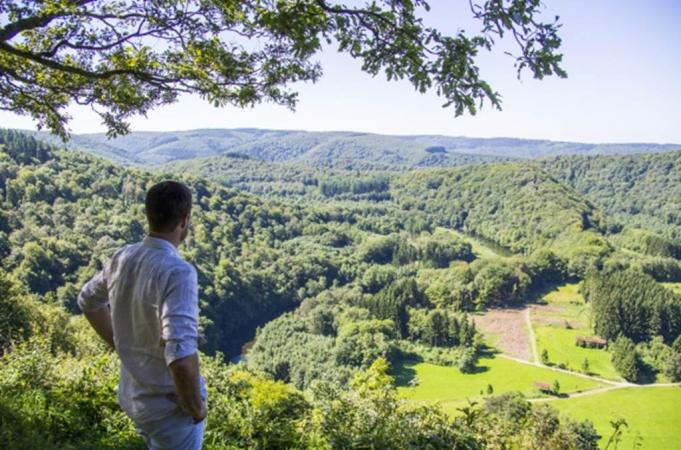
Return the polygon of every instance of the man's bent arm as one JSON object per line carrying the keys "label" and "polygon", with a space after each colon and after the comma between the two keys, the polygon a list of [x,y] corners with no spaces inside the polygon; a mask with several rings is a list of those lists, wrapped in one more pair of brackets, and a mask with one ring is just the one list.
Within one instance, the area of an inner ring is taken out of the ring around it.
{"label": "man's bent arm", "polygon": [[200,374],[198,353],[193,354],[173,361],[169,366],[175,386],[180,406],[197,421],[203,420],[207,413],[206,406],[201,396],[200,389]]}
{"label": "man's bent arm", "polygon": [[108,307],[105,307],[90,311],[84,311],[84,314],[88,321],[97,333],[108,343],[111,348],[115,350],[115,345],[113,335],[113,331],[110,312]]}
{"label": "man's bent arm", "polygon": [[108,289],[106,277],[108,263],[104,268],[89,280],[82,288],[78,296],[77,303],[88,321],[98,334],[108,343],[111,348],[115,349],[110,309],[109,308]]}

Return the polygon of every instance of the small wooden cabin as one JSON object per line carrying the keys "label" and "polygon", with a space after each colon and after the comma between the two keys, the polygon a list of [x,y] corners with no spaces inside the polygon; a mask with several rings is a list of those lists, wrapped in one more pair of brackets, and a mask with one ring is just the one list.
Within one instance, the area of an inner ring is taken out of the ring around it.
{"label": "small wooden cabin", "polygon": [[601,338],[597,336],[576,336],[575,344],[581,347],[596,348],[606,348],[608,344],[608,340]]}

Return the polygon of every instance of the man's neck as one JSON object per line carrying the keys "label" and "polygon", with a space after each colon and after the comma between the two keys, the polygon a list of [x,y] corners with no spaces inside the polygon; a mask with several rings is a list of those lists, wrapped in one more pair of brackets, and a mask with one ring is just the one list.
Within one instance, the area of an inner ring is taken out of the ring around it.
{"label": "man's neck", "polygon": [[180,237],[175,233],[164,233],[154,232],[150,232],[147,234],[151,237],[152,237],[165,240],[169,242],[177,249],[179,245],[181,241],[180,242]]}

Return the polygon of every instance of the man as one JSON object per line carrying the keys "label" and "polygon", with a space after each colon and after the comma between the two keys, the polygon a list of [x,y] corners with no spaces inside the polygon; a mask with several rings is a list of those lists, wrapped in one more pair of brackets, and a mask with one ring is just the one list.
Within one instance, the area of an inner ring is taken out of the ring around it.
{"label": "man", "polygon": [[197,276],[195,268],[180,257],[176,247],[187,237],[190,224],[192,196],[189,187],[177,182],[165,181],[153,186],[146,195],[145,204],[150,233],[140,242],[122,247],[82,289],[77,302],[92,327],[119,354],[121,365],[118,399],[121,407],[130,416],[149,449],[200,449],[207,415],[205,381],[200,374],[198,354],[198,307]]}

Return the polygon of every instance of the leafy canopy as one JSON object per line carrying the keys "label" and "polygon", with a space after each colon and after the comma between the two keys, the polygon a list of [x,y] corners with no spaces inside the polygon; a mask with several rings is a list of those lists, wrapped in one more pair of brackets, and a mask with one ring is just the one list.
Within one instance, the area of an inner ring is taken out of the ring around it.
{"label": "leafy canopy", "polygon": [[317,81],[323,70],[313,57],[327,44],[362,61],[362,69],[373,75],[384,73],[388,79],[408,79],[419,92],[434,90],[459,116],[466,111],[474,115],[485,99],[499,109],[501,97],[481,77],[475,59],[480,49],[490,50],[498,38],[510,33],[518,45],[517,70],[529,69],[535,78],[556,74],[562,77],[558,16],[552,22],[542,22],[540,0],[489,0],[479,3],[471,2],[472,15],[482,24],[479,34],[460,31],[451,36],[422,22],[430,7],[424,0],[393,0],[352,2],[354,6],[323,0],[47,0],[39,2],[24,0],[6,0],[0,3],[0,108],[33,117],[39,124],[66,139],[69,117],[65,108],[72,102],[89,106],[98,113],[112,136],[129,132],[128,118],[172,102],[182,93],[196,93],[217,107],[232,105],[246,107],[267,100],[293,108],[298,97],[289,84],[300,81]]}

